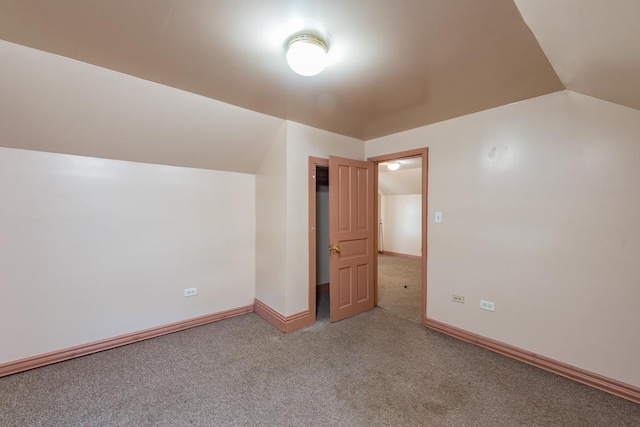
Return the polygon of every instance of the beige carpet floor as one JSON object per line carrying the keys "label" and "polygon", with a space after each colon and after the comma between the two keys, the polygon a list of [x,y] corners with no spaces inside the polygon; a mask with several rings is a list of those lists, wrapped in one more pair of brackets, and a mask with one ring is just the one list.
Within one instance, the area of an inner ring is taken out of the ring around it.
{"label": "beige carpet floor", "polygon": [[336,323],[321,322],[290,334],[282,334],[253,313],[11,376],[0,378],[0,426],[413,426],[639,426],[640,406],[552,374],[429,330],[384,310],[377,308],[364,314]]}
{"label": "beige carpet floor", "polygon": [[421,313],[422,296],[421,265],[421,261],[390,255],[378,255],[378,306],[408,320],[420,323],[422,318]]}

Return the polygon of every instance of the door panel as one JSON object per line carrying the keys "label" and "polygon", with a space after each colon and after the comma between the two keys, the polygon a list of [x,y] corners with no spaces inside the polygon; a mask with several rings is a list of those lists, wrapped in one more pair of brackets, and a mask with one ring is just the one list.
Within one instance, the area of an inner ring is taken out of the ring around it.
{"label": "door panel", "polygon": [[357,302],[360,303],[370,298],[369,285],[371,278],[369,277],[368,270],[369,270],[367,265],[359,265],[357,272],[357,281],[358,285],[357,292]]}
{"label": "door panel", "polygon": [[351,282],[351,268],[342,268],[339,272],[339,282],[343,285],[339,287],[339,308],[349,307],[352,303]]}
{"label": "door panel", "polygon": [[374,203],[373,191],[374,163],[334,157],[329,157],[329,216],[330,242],[333,248],[330,257],[330,320],[334,322],[372,309],[374,305],[373,275]]}

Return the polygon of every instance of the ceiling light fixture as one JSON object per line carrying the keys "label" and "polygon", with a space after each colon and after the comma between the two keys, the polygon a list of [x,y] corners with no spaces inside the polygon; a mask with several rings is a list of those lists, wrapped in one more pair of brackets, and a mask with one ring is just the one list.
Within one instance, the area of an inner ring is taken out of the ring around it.
{"label": "ceiling light fixture", "polygon": [[398,162],[394,162],[387,164],[387,168],[392,171],[398,170],[400,167],[400,163]]}
{"label": "ceiling light fixture", "polygon": [[327,44],[319,37],[307,34],[293,36],[289,41],[286,58],[289,65],[294,72],[303,76],[312,76],[318,74],[325,68],[327,61]]}

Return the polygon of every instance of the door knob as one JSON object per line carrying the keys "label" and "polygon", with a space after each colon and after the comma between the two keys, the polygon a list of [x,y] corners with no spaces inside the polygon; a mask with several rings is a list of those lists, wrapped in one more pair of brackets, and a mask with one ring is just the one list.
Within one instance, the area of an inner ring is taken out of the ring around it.
{"label": "door knob", "polygon": [[329,248],[330,252],[333,251],[337,252],[335,253],[340,253],[340,247],[337,245],[329,245]]}

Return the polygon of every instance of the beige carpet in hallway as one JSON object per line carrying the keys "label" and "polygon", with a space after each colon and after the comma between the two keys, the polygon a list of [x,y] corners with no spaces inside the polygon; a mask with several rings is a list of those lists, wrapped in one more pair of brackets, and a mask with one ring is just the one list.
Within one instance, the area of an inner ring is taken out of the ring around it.
{"label": "beige carpet in hallway", "polygon": [[392,255],[378,255],[378,306],[408,320],[420,323],[422,318],[421,313],[422,296],[421,267],[421,261]]}

